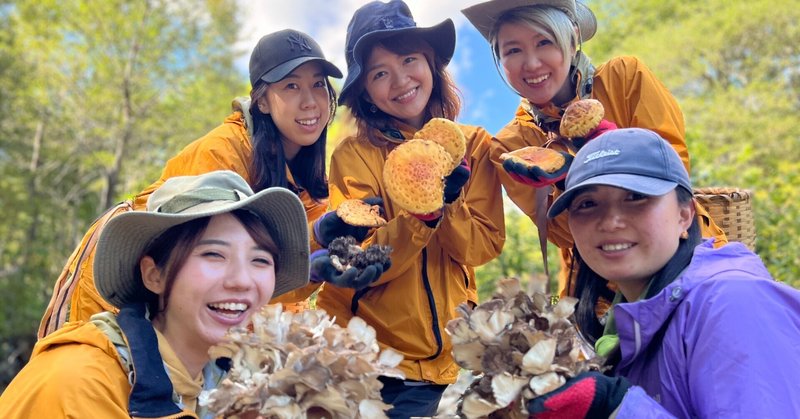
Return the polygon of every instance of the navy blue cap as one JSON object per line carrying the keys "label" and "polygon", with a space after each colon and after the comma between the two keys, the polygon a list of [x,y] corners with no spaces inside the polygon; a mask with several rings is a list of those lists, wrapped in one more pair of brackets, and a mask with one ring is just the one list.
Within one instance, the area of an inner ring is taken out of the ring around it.
{"label": "navy blue cap", "polygon": [[347,95],[352,93],[352,87],[361,75],[365,57],[374,43],[383,39],[406,32],[412,33],[420,36],[429,43],[439,58],[448,64],[453,55],[455,46],[455,26],[450,18],[434,26],[426,28],[417,27],[409,8],[403,0],[392,0],[387,3],[376,1],[371,2],[356,10],[347,28],[345,53],[348,73],[339,97],[339,103],[342,104]]}
{"label": "navy blue cap", "polygon": [[634,128],[607,131],[585,145],[576,155],[566,177],[566,190],[553,203],[548,212],[548,217],[553,218],[565,210],[580,190],[588,186],[600,185],[617,187],[649,196],[661,196],[680,186],[692,193],[692,187],[688,173],[680,157],[671,145],[656,133],[646,129]]}

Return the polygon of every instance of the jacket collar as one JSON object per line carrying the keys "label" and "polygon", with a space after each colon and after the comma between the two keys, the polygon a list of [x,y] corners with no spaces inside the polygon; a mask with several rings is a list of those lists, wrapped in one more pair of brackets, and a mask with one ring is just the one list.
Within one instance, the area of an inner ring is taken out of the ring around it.
{"label": "jacket collar", "polygon": [[713,239],[708,239],[695,248],[691,263],[676,279],[655,296],[645,300],[619,304],[613,307],[620,341],[620,347],[622,358],[618,368],[623,368],[631,364],[652,342],[654,338],[662,328],[667,326],[673,314],[681,302],[686,299],[697,286],[722,270],[735,270],[747,272],[764,271],[756,274],[760,276],[768,275],[760,260],[741,243],[733,242],[719,249],[713,247]]}
{"label": "jacket collar", "polygon": [[142,303],[134,303],[123,306],[117,316],[117,321],[127,340],[134,369],[132,376],[132,388],[129,400],[129,413],[132,417],[155,418],[167,416],[180,415],[183,410],[172,401],[173,386],[163,364],[158,347],[157,337],[151,322],[146,317],[146,306]]}
{"label": "jacket collar", "polygon": [[382,129],[372,128],[372,138],[381,139],[394,146],[398,145],[409,139],[412,139],[417,130],[413,126],[394,120],[391,126]]}

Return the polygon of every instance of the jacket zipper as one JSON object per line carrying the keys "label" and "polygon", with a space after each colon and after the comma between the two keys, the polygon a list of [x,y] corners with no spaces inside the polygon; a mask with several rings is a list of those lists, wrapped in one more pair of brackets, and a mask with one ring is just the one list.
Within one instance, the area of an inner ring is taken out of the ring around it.
{"label": "jacket zipper", "polygon": [[443,347],[441,332],[438,326],[439,322],[435,301],[428,277],[427,272],[427,248],[422,248],[422,278],[429,304],[432,316],[432,322],[431,326],[437,345],[437,349],[434,355],[427,358],[429,360],[435,359],[441,354]]}
{"label": "jacket zipper", "polygon": [[[428,277],[427,272],[427,252],[425,247],[422,250],[422,271],[421,271],[423,283],[431,312],[432,318],[431,328],[437,344],[437,348],[434,354],[425,359],[431,360],[436,358],[441,354],[443,347],[442,337],[441,332],[438,326],[439,322],[435,301]],[[351,300],[351,304],[350,309],[352,314],[356,316],[359,306],[359,300],[370,290],[370,286],[361,290],[355,292]],[[465,272],[465,283],[468,287],[468,278]]]}

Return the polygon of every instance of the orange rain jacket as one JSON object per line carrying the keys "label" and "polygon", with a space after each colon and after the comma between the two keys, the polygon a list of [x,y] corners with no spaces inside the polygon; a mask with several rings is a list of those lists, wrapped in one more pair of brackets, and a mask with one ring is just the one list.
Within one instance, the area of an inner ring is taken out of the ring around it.
{"label": "orange rain jacket", "polygon": [[[594,75],[591,97],[601,102],[605,109],[605,119],[612,121],[620,128],[637,127],[650,129],[658,133],[671,144],[681,157],[688,171],[690,165],[688,151],[685,141],[685,130],[682,112],[673,96],[644,63],[634,57],[622,56],[613,59],[598,67]],[[491,148],[491,160],[496,165],[502,183],[509,197],[535,224],[536,218],[536,189],[512,179],[502,167],[501,154],[528,146],[543,146],[547,141],[547,136],[536,124],[533,117],[525,108],[528,104],[524,103],[517,109],[514,119],[497,134]],[[567,223],[567,213],[565,212],[548,222],[548,239],[560,248],[562,259],[559,289],[563,291],[571,265],[573,239]],[[716,225],[703,207],[697,204],[697,211],[704,237],[715,237],[717,247],[727,243],[725,233]],[[548,207],[560,192],[555,187],[549,198]],[[553,117],[557,109],[553,108],[544,111]],[[570,152],[565,147],[554,147],[565,152]]]}
{"label": "orange rain jacket", "polygon": [[[242,111],[236,111],[226,118],[224,122],[202,137],[189,144],[166,164],[159,179],[134,197],[132,206],[132,210],[144,210],[149,195],[168,179],[175,176],[197,175],[217,170],[231,170],[241,175],[246,181],[250,182],[249,170],[252,151],[252,146]],[[104,300],[96,290],[93,279],[94,242],[90,243],[92,236],[98,225],[96,221],[90,228],[75,251],[68,260],[66,282],[56,284],[53,297],[43,317],[39,331],[40,338],[61,326],[66,321],[88,320],[91,315],[104,311],[116,312],[117,309]],[[304,205],[310,228],[312,223],[327,211],[327,200],[314,200],[304,189],[299,196]],[[297,311],[308,305],[301,296],[307,296],[310,292],[303,293],[299,298],[292,291],[270,302],[282,302],[288,310]],[[312,251],[318,249],[319,245],[312,239],[310,243]],[[117,209],[113,215],[126,211],[123,209]],[[68,287],[74,287],[74,291],[69,296]],[[287,174],[291,183],[293,181],[287,167]],[[78,277],[74,277],[77,269]]]}
{"label": "orange rain jacket", "polygon": [[[132,389],[128,376],[126,362],[120,357],[117,347],[126,346],[125,339],[112,314],[103,312],[102,319],[95,318],[88,322],[67,323],[60,329],[37,342],[33,350],[29,363],[23,368],[0,396],[0,418],[6,419],[41,418],[131,418],[129,411],[129,399]],[[161,417],[165,419],[179,418],[197,418],[198,414],[188,409],[178,414]],[[205,389],[213,388],[217,383],[209,381]],[[191,396],[174,393],[173,397],[187,398]],[[204,408],[199,407],[201,416]]]}
{"label": "orange rain jacket", "polygon": [[[467,139],[466,159],[471,169],[471,175],[459,198],[444,207],[442,219],[436,227],[432,228],[396,205],[387,193],[383,180],[383,169],[388,153],[404,140],[386,136],[387,146],[376,147],[363,136],[354,136],[344,139],[333,152],[329,180],[331,207],[336,208],[343,200],[376,196],[383,198],[388,225],[373,230],[362,245],[380,244],[393,246],[392,266],[373,284],[365,290],[357,292],[324,284],[317,297],[317,306],[336,318],[337,323],[344,326],[355,314],[375,328],[379,345],[391,347],[405,357],[399,367],[408,379],[443,384],[455,383],[459,370],[451,354],[452,344],[444,329],[448,321],[456,317],[455,309],[461,302],[477,303],[477,291],[473,267],[484,264],[499,255],[505,240],[504,216],[500,184],[495,168],[488,159],[488,147],[492,136],[482,128],[460,125]],[[403,126],[402,138],[411,138],[414,132],[412,128]]]}

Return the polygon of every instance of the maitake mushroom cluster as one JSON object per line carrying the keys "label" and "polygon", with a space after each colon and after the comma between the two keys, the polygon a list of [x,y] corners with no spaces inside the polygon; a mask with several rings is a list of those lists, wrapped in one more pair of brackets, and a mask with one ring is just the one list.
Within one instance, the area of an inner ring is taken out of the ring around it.
{"label": "maitake mushroom cluster", "polygon": [[284,312],[280,303],[265,307],[251,319],[251,328],[242,327],[232,328],[225,343],[213,347],[210,352],[213,358],[228,357],[232,362],[230,373],[217,388],[201,394],[200,400],[213,414],[228,417],[297,418],[385,418],[385,410],[392,407],[381,401],[379,376],[404,378],[403,373],[395,368],[404,357],[390,349],[379,350],[374,329],[366,324],[361,318],[353,317],[346,328],[341,328],[322,310],[308,310],[298,313]]}
{"label": "maitake mushroom cluster", "polygon": [[532,297],[522,292],[518,278],[502,279],[493,298],[471,310],[466,304],[458,307],[461,317],[451,320],[446,328],[453,342],[453,355],[460,366],[480,375],[462,396],[458,410],[460,416],[471,418],[490,416],[497,417],[527,417],[526,405],[529,400],[554,390],[581,372],[591,370],[600,370],[602,362],[599,358],[586,359],[587,355],[582,349],[582,342],[571,319],[577,299],[563,296],[557,304],[551,304],[547,295],[536,292]]}
{"label": "maitake mushroom cluster", "polygon": [[385,162],[383,176],[387,192],[398,206],[414,214],[430,214],[440,209],[443,205],[444,193],[444,178],[456,167],[460,164],[465,155],[466,143],[464,134],[455,122],[442,118],[433,118],[415,134],[414,139],[406,140],[389,153]]}
{"label": "maitake mushroom cluster", "polygon": [[380,264],[386,266],[390,259],[390,254],[393,249],[388,245],[373,244],[363,250],[352,236],[343,236],[335,239],[329,244],[328,249],[332,264],[338,271],[343,272],[351,267],[355,267],[359,273],[372,264]]}

